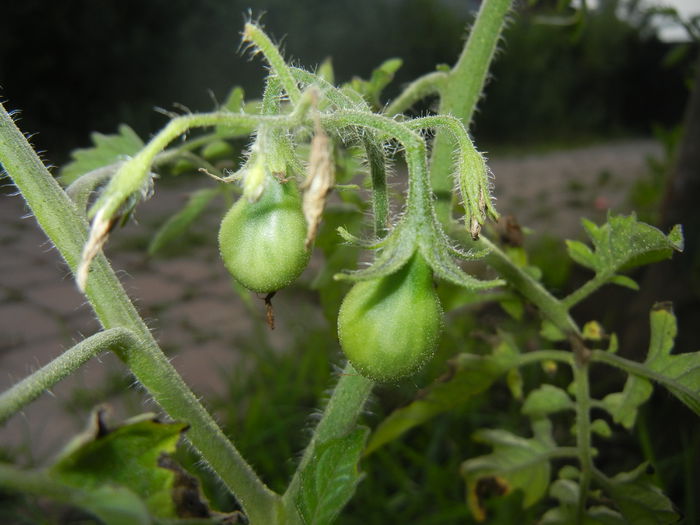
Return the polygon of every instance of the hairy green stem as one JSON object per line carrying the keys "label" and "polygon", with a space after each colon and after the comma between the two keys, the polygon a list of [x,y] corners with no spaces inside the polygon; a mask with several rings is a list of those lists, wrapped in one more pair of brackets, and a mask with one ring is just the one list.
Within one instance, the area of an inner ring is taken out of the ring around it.
{"label": "hairy green stem", "polygon": [[[484,86],[492,59],[506,19],[512,0],[483,0],[467,42],[456,64],[450,72],[445,87],[442,91],[439,113],[451,115],[460,119],[469,130],[474,112]],[[453,142],[449,134],[439,131],[435,139],[431,162],[432,181],[433,189],[439,194],[452,190],[451,170],[453,150]],[[438,201],[437,213],[440,220],[446,222],[450,215],[450,202]]]}
{"label": "hairy green stem", "polygon": [[251,23],[247,23],[244,28],[243,41],[252,42],[263,54],[274,72],[279,78],[282,85],[292,103],[298,102],[301,97],[301,92],[289,68],[277,48],[266,34],[257,26]]}
{"label": "hairy green stem", "polygon": [[563,299],[561,302],[568,310],[583,300],[609,281],[610,275],[604,274],[597,274],[583,285]]}
{"label": "hairy green stem", "polygon": [[343,437],[354,429],[359,415],[374,386],[373,382],[357,373],[349,362],[343,371],[330,399],[308,445],[305,450],[299,465],[283,497],[286,508],[293,508],[300,486],[300,474],[312,458],[317,445],[332,439]]}
{"label": "hairy green stem", "polygon": [[513,263],[499,247],[482,235],[477,243],[490,250],[485,260],[519,292],[538,307],[544,317],[548,319],[566,334],[580,335],[580,330],[576,323],[569,315],[567,310],[560,301],[553,296],[537,281]]}
{"label": "hairy green stem", "polygon": [[650,369],[648,365],[623,358],[619,356],[603,350],[592,350],[590,353],[590,361],[604,363],[620,369],[630,374],[647,379],[684,394],[691,398],[697,395],[697,392],[678,381],[671,379],[663,374]]}
{"label": "hairy green stem", "polygon": [[389,224],[389,205],[384,154],[380,147],[370,139],[364,138],[364,144],[369,164],[372,186],[372,197],[374,221],[374,231],[376,239],[384,237],[388,230]]}
{"label": "hairy green stem", "polygon": [[574,360],[571,352],[563,350],[537,350],[519,355],[515,364],[516,367],[548,360],[562,362],[572,366],[574,365]]}
{"label": "hairy green stem", "polygon": [[387,106],[383,112],[385,115],[393,117],[404,112],[420,100],[428,96],[439,93],[445,86],[448,77],[447,73],[440,71],[432,72],[420,77],[412,82]]}
{"label": "hairy green stem", "polygon": [[89,217],[93,216],[100,210],[106,219],[112,218],[125,201],[133,194],[139,191],[148,180],[149,171],[156,157],[170,142],[190,129],[197,127],[204,127],[225,124],[255,126],[263,125],[271,129],[294,127],[302,122],[307,113],[311,103],[311,95],[307,91],[290,114],[286,115],[265,116],[221,111],[208,113],[184,115],[173,119],[135,156],[123,164],[100,197],[91,208]]}
{"label": "hairy green stem", "polygon": [[402,124],[382,115],[361,111],[345,110],[322,116],[321,120],[324,125],[338,129],[348,127],[362,127],[371,129],[399,141],[405,149],[405,156],[409,173],[409,183],[407,199],[407,213],[419,217],[426,218],[433,214],[430,189],[427,170],[426,145],[422,138],[415,132]]}
{"label": "hairy green stem", "polygon": [[581,470],[579,499],[577,507],[577,525],[582,525],[584,521],[587,499],[594,467],[592,458],[590,406],[589,368],[587,363],[576,360],[573,370],[576,389],[576,423],[578,456]]}
{"label": "hairy green stem", "polygon": [[[105,329],[121,327],[132,331],[139,343],[138,347],[128,346],[117,351],[119,356],[158,403],[173,419],[187,422],[192,426],[186,437],[238,499],[253,524],[275,524],[274,513],[278,497],[264,485],[190,390],[162,352],[126,294],[105,257],[98,254],[93,263],[85,294]],[[0,104],[0,161],[26,200],[41,227],[57,248],[73,272],[77,269],[87,234],[88,225],[75,206],[48,171],[4,108]]]}
{"label": "hairy green stem", "polygon": [[4,422],[12,415],[76,370],[91,358],[105,352],[134,341],[133,333],[123,328],[113,328],[98,333],[82,341],[64,352],[52,361],[22,380],[0,395],[0,423]]}
{"label": "hairy green stem", "polygon": [[448,131],[456,142],[458,146],[453,154],[454,160],[456,184],[460,191],[467,218],[465,222],[473,238],[478,237],[481,228],[487,217],[498,219],[498,214],[493,206],[490,190],[489,172],[484,158],[476,149],[465,128],[459,119],[451,116],[437,115],[410,120],[405,123],[411,129],[419,129],[434,128]]}

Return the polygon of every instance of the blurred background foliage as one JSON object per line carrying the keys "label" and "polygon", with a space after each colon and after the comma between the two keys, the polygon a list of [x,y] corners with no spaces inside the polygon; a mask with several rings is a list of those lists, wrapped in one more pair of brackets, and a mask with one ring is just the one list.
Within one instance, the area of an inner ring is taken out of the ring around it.
{"label": "blurred background foliage", "polygon": [[[121,122],[128,123],[143,138],[162,126],[166,117],[154,111],[154,106],[172,110],[175,103],[196,111],[212,109],[235,84],[244,87],[248,97],[258,97],[262,87],[260,64],[239,50],[239,34],[246,16],[261,17],[269,33],[282,42],[288,58],[311,69],[328,57],[332,57],[338,83],[357,75],[366,78],[374,67],[389,57],[400,57],[405,62],[385,94],[390,98],[407,82],[441,63],[454,64],[478,2],[447,0],[263,0],[206,0],[92,1],[52,2],[28,0],[3,5],[4,30],[0,34],[0,82],[2,97],[23,111],[23,126],[28,132],[40,131],[34,142],[54,164],[64,164],[71,149],[86,145],[90,131],[112,133]],[[530,147],[533,143],[557,145],[623,135],[650,135],[652,124],[667,126],[679,122],[687,98],[689,68],[694,52],[679,53],[676,46],[661,42],[639,2],[605,0],[580,23],[564,23],[574,12],[565,8],[562,16],[541,22],[558,7],[550,0],[531,6],[521,4],[509,27],[473,129],[483,147]]]}

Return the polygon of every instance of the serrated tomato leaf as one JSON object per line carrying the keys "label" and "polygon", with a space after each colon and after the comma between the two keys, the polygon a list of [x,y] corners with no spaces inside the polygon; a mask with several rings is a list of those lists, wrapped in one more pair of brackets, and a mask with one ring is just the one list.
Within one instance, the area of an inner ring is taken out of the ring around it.
{"label": "serrated tomato leaf", "polygon": [[[579,483],[570,479],[560,479],[552,483],[549,492],[551,497],[559,501],[559,506],[546,512],[538,523],[542,525],[570,525],[578,522],[578,502],[580,491]],[[610,508],[602,506],[592,506],[587,508],[582,520],[582,525],[629,525],[620,513]]]}
{"label": "serrated tomato leaf", "polygon": [[649,399],[653,390],[651,383],[646,379],[635,376],[630,376],[625,384],[623,391],[609,394],[602,400],[604,408],[612,415],[614,422],[623,425],[626,429],[631,429],[634,425],[639,407]]}
{"label": "serrated tomato leaf", "polygon": [[651,335],[649,351],[645,364],[657,374],[656,379],[692,410],[700,416],[700,352],[687,353],[676,355],[671,355],[677,330],[677,323],[670,303],[658,303],[651,311]]}
{"label": "serrated tomato leaf", "polygon": [[73,160],[64,166],[60,172],[60,178],[65,185],[70,184],[80,176],[93,170],[113,163],[135,154],[143,148],[144,144],[137,134],[127,124],[121,124],[116,134],[107,135],[96,132],[91,134],[91,139],[94,145],[88,148],[76,149],[70,154]]}
{"label": "serrated tomato leaf", "polygon": [[600,275],[606,275],[616,284],[631,287],[635,285],[628,280],[614,277],[617,272],[669,258],[674,251],[683,251],[683,239],[681,227],[677,224],[667,236],[655,227],[638,221],[635,214],[627,216],[618,216],[610,215],[607,222],[600,226],[584,219],[583,225],[593,244],[593,250],[579,241],[567,241],[568,253],[578,264],[590,268]]}
{"label": "serrated tomato leaf", "polygon": [[296,501],[296,505],[305,525],[328,525],[332,522],[352,496],[361,478],[358,465],[369,430],[362,427],[341,438],[332,439],[317,445],[311,460],[300,473],[300,488]]}
{"label": "serrated tomato leaf", "polygon": [[470,510],[477,521],[482,521],[486,518],[485,509],[480,498],[484,484],[496,486],[501,494],[507,494],[514,490],[521,490],[523,494],[523,506],[528,507],[540,500],[546,493],[549,486],[551,473],[550,456],[556,445],[551,435],[551,422],[545,418],[533,421],[534,437],[524,438],[500,429],[481,429],[474,434],[474,440],[487,444],[493,448],[493,453],[466,460],[461,467],[461,472],[467,482],[467,502]]}
{"label": "serrated tomato leaf", "polygon": [[95,426],[97,430],[92,437],[86,436],[73,443],[69,448],[48,471],[51,477],[60,482],[87,490],[93,490],[103,486],[113,485],[126,487],[144,500],[150,512],[157,516],[166,517],[174,517],[176,511],[172,493],[176,473],[159,465],[160,455],[174,453],[177,442],[187,425],[183,423],[160,423],[152,417],[129,422],[113,430],[107,431],[98,416],[98,420]]}
{"label": "serrated tomato leaf", "polygon": [[677,522],[680,517],[672,503],[651,480],[651,476],[647,473],[648,465],[643,464],[630,472],[620,473],[609,480],[604,488],[610,496],[627,522],[637,525],[665,525]]}
{"label": "serrated tomato leaf", "polygon": [[548,384],[544,384],[529,393],[521,409],[522,413],[533,418],[540,418],[552,413],[574,408],[574,404],[568,393],[562,389],[553,385]]}
{"label": "serrated tomato leaf", "polygon": [[396,410],[380,423],[371,436],[365,451],[366,456],[400,436],[407,431],[424,423],[439,414],[450,410],[464,403],[472,397],[486,390],[510,369],[519,353],[510,340],[506,338],[496,347],[491,355],[483,356],[464,353],[447,362],[450,368],[447,374],[439,378],[426,389],[419,393],[419,397],[408,405]]}
{"label": "serrated tomato leaf", "polygon": [[[700,352],[685,353],[678,355],[671,355],[677,330],[677,324],[670,303],[657,303],[650,314],[651,334],[648,356],[643,365],[652,373],[651,377],[666,388],[698,415],[700,415]],[[652,392],[652,384],[647,378],[630,375],[622,392],[610,394],[602,401],[616,422],[630,429],[635,421],[638,407],[648,399]]]}
{"label": "serrated tomato leaf", "polygon": [[[0,464],[0,488],[3,493],[15,492],[44,497],[59,503],[82,509],[98,518],[100,522],[109,525],[149,525],[153,522],[144,502],[137,495],[127,488],[123,487],[105,485],[91,488],[79,488],[55,479],[45,471],[29,471],[17,469],[15,466]],[[10,516],[0,512],[8,520]]]}

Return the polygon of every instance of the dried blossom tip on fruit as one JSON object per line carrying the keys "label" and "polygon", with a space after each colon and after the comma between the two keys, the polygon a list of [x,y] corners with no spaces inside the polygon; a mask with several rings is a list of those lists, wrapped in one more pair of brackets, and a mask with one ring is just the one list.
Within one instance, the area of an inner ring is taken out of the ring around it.
{"label": "dried blossom tip on fruit", "polygon": [[303,210],[307,225],[307,233],[304,246],[308,249],[315,239],[328,195],[335,183],[335,169],[332,152],[332,145],[327,135],[318,124],[311,142],[311,149],[307,177],[302,186],[303,192]]}

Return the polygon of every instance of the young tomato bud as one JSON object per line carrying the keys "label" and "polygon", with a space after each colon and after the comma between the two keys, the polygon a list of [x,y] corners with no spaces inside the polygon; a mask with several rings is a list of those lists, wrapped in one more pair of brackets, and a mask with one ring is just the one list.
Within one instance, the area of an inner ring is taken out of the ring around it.
{"label": "young tomato bud", "polygon": [[242,196],[232,207],[222,221],[219,233],[220,252],[225,265],[233,277],[248,289],[261,293],[270,293],[288,285],[300,275],[308,263],[311,251],[305,248],[306,226],[300,196],[293,182],[280,183],[275,177],[268,176],[265,182],[265,187],[257,201],[251,202]]}
{"label": "young tomato bud", "polygon": [[433,285],[431,269],[417,253],[405,266],[395,273],[379,278],[356,283],[344,299],[339,312],[338,333],[342,349],[351,363],[362,375],[379,382],[393,381],[413,374],[430,359],[436,348],[442,324],[442,309]]}

